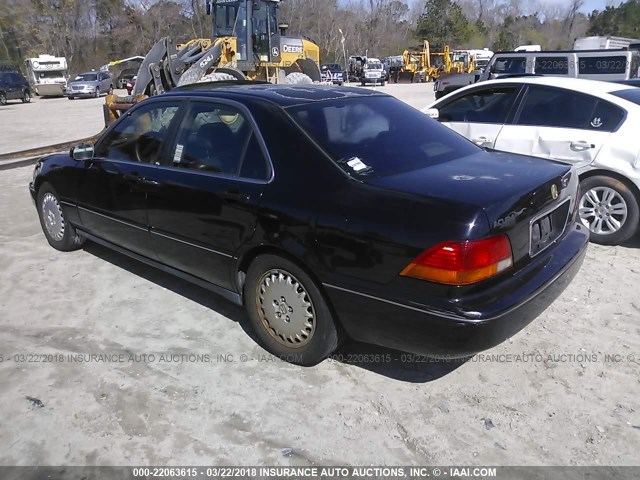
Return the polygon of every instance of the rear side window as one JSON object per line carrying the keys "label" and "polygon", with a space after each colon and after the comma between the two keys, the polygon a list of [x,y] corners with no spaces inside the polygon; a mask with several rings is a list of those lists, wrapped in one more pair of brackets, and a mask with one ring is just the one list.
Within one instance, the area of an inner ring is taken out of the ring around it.
{"label": "rear side window", "polygon": [[439,108],[439,120],[445,122],[462,122],[504,124],[517,95],[518,88],[514,87],[504,87],[502,88],[487,88],[476,90],[453,100],[449,103]]}
{"label": "rear side window", "polygon": [[569,61],[567,57],[536,57],[535,64],[535,73],[545,75],[555,75],[568,74]]}
{"label": "rear side window", "polygon": [[525,96],[519,115],[515,122],[519,125],[525,125],[566,128],[606,131],[612,131],[617,128],[624,116],[624,111],[618,107],[603,100],[585,94],[559,89],[531,86]]}
{"label": "rear side window", "polygon": [[498,74],[522,74],[526,73],[526,65],[527,61],[526,57],[498,57],[491,67],[491,73]]}
{"label": "rear side window", "polygon": [[370,176],[377,177],[397,174],[464,157],[482,151],[476,146],[451,130],[397,99],[386,97],[348,98],[308,104],[287,108],[288,112],[301,127],[320,144],[341,168],[351,176]]}
{"label": "rear side window", "polygon": [[624,74],[629,64],[626,56],[617,55],[619,56],[586,56],[578,58],[579,70],[579,74]]}

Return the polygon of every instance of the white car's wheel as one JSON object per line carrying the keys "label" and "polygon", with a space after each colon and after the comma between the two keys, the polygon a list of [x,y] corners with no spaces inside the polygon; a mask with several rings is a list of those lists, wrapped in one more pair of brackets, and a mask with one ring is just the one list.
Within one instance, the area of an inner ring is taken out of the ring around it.
{"label": "white car's wheel", "polygon": [[627,240],[637,231],[639,219],[639,210],[638,201],[632,191],[623,182],[607,176],[593,176],[585,179],[580,183],[581,196],[579,203],[579,214],[580,220],[590,231],[590,239],[595,243],[607,245],[617,245]]}

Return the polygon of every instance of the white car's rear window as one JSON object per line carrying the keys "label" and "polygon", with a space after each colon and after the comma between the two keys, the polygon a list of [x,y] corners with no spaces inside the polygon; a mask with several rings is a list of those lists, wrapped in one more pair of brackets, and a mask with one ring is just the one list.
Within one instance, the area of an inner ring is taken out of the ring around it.
{"label": "white car's rear window", "polygon": [[640,106],[640,88],[635,88],[633,89],[627,89],[613,92],[609,92],[613,95],[626,100],[634,103]]}

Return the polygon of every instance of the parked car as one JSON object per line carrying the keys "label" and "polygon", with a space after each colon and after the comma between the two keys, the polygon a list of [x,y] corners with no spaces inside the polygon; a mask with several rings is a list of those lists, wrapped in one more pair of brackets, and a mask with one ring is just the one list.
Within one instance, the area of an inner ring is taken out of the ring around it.
{"label": "parked car", "polygon": [[140,102],[108,128],[94,144],[82,144],[65,153],[39,159],[29,186],[47,242],[60,251],[74,250],[89,239],[216,292],[245,308],[258,341],[270,352],[300,365],[314,365],[335,350],[344,334],[359,340],[422,354],[465,356],[498,344],[528,324],[553,301],[578,271],[586,250],[589,231],[576,221],[578,179],[570,166],[557,162],[484,150],[393,97],[360,88],[256,84],[223,85],[193,84]]}
{"label": "parked car", "polygon": [[131,95],[135,86],[137,78],[137,75],[127,82],[126,87],[126,88],[128,95]]}
{"label": "parked car", "polygon": [[385,84],[386,73],[381,61],[376,58],[367,58],[363,66],[360,78],[361,85],[364,86],[369,83],[378,84],[383,87]]}
{"label": "parked car", "polygon": [[334,84],[341,85],[344,83],[344,74],[339,64],[325,64],[321,66],[321,76],[322,80],[326,82],[330,82]]}
{"label": "parked car", "polygon": [[8,100],[20,100],[24,103],[29,103],[31,100],[31,93],[28,81],[17,71],[0,71],[0,105],[5,105]]}
{"label": "parked car", "polygon": [[127,83],[131,81],[133,77],[137,76],[138,70],[137,68],[131,68],[129,69],[124,69],[119,75],[117,79],[117,88],[124,89],[127,87]]}
{"label": "parked car", "polygon": [[97,71],[92,71],[79,74],[73,81],[68,83],[66,94],[70,101],[78,97],[99,97],[102,93],[109,94],[113,93],[113,85],[112,80],[108,72]]}
{"label": "parked car", "polygon": [[603,244],[619,244],[633,236],[638,229],[640,196],[640,145],[637,140],[637,133],[640,129],[640,92],[637,88],[613,83],[579,79],[536,77],[496,80],[467,87],[442,98],[423,111],[483,147],[562,161],[575,165],[581,182],[580,216],[582,223],[590,229],[592,241]]}

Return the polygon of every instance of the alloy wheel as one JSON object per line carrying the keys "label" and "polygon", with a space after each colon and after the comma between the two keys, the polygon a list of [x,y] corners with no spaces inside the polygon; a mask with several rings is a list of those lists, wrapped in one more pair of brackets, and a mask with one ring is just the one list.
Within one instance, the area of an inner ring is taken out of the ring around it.
{"label": "alloy wheel", "polygon": [[623,197],[615,190],[609,187],[602,186],[593,188],[587,191],[580,200],[579,209],[579,216],[582,223],[593,233],[601,235],[607,235],[617,232],[624,224],[627,218],[628,211],[627,204]]}

